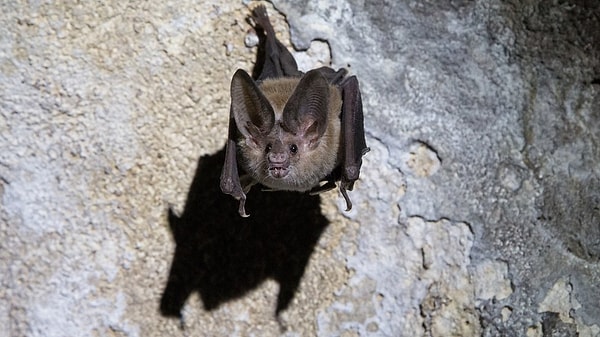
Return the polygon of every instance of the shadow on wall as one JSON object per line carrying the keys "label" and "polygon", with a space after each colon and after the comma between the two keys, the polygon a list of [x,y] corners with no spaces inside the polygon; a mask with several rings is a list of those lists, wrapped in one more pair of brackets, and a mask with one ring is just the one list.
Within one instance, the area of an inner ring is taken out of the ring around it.
{"label": "shadow on wall", "polygon": [[248,196],[246,208],[251,217],[243,218],[238,214],[238,202],[228,195],[223,194],[218,186],[225,151],[221,150],[217,154],[201,157],[190,189],[183,214],[179,217],[170,210],[168,219],[176,247],[167,284],[162,296],[160,310],[164,316],[180,317],[180,312],[186,300],[193,291],[199,292],[205,309],[211,311],[226,301],[240,297],[258,286],[269,277],[281,285],[277,301],[276,314],[286,309],[292,300],[313,249],[323,231],[329,223],[320,211],[320,198],[303,193],[289,192],[260,192],[260,186],[254,186]]}

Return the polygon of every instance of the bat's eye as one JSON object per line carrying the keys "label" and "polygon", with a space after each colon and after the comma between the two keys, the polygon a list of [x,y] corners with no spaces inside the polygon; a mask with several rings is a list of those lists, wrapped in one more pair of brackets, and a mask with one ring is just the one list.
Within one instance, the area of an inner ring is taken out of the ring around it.
{"label": "bat's eye", "polygon": [[267,153],[271,151],[272,147],[272,144],[268,143],[265,149],[265,150]]}
{"label": "bat's eye", "polygon": [[298,149],[297,145],[293,144],[289,146],[291,147],[289,148],[291,153],[294,154],[296,154],[298,150]]}

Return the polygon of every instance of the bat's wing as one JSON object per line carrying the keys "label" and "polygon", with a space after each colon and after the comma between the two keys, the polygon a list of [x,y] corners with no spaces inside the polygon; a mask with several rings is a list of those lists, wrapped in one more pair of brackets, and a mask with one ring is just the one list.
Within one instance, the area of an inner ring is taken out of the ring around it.
{"label": "bat's wing", "polygon": [[269,78],[292,77],[302,76],[302,74],[298,69],[296,61],[288,50],[281,42],[277,40],[274,30],[269,20],[266,8],[262,4],[253,9],[253,16],[256,23],[263,29],[266,34],[266,39],[264,47],[264,62],[262,65],[262,71],[256,80],[261,81]]}
{"label": "bat's wing", "polygon": [[233,113],[231,108],[230,113],[228,137],[226,145],[225,160],[222,170],[220,180],[220,187],[223,193],[231,195],[237,200],[239,200],[239,213],[243,218],[248,216],[245,211],[245,206],[246,196],[241,185],[238,171],[237,160],[237,146],[235,140],[237,136],[236,131],[237,129]]}
{"label": "bat's wing", "polygon": [[317,69],[330,83],[339,87],[342,93],[341,130],[341,140],[342,162],[335,170],[321,181],[326,183],[315,187],[309,192],[312,194],[318,194],[332,189],[336,187],[336,182],[339,182],[339,188],[346,202],[347,211],[352,208],[352,203],[347,193],[348,190],[352,191],[355,180],[358,180],[362,163],[362,156],[370,150],[366,145],[364,130],[364,120],[363,116],[361,95],[357,78],[353,76],[346,78],[347,70],[343,69],[336,71],[328,67],[322,67]]}
{"label": "bat's wing", "polygon": [[317,194],[334,188],[339,180],[339,188],[346,202],[347,211],[352,208],[352,203],[347,193],[348,190],[352,191],[355,180],[358,180],[362,163],[362,156],[370,150],[366,144],[364,129],[364,122],[361,95],[357,78],[353,76],[345,78],[347,72],[344,68],[336,71],[328,67],[322,67],[317,70],[332,84],[339,86],[342,93],[341,130],[341,141],[342,161],[340,165],[329,175],[323,179],[325,184],[314,187],[310,192],[312,194]]}
{"label": "bat's wing", "polygon": [[364,129],[364,122],[361,95],[357,78],[354,75],[343,80],[341,84],[343,104],[342,103],[341,124],[341,131],[343,158],[341,166],[340,191],[344,197],[348,210],[352,209],[352,204],[347,194],[347,190],[352,190],[355,181],[359,178],[360,170],[362,163],[362,156],[370,150],[366,144]]}

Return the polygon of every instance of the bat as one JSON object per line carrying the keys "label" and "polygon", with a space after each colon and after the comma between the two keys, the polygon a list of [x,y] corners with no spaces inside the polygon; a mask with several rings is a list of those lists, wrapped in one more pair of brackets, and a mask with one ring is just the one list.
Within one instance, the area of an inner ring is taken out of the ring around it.
{"label": "bat", "polygon": [[297,64],[291,53],[276,37],[265,7],[260,5],[251,12],[258,31],[267,35],[261,40],[264,44],[264,63],[258,65],[260,72],[255,79],[242,69],[238,69],[233,76],[230,89],[231,98],[229,126],[225,157],[220,179],[220,187],[223,193],[230,195],[239,201],[239,213],[243,218],[248,216],[245,209],[246,195],[254,184],[260,184],[268,190],[280,190],[306,192],[317,194],[334,188],[339,181],[339,189],[345,200],[347,212],[353,207],[347,192],[352,190],[359,176],[363,155],[369,151],[365,141],[361,95],[357,78],[353,76],[347,77],[347,70],[322,67],[304,73],[298,70]]}

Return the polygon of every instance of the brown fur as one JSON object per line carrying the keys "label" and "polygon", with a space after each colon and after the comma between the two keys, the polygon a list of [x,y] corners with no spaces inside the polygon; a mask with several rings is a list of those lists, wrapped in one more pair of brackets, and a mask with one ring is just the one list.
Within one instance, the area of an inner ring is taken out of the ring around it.
{"label": "brown fur", "polygon": [[[329,100],[326,130],[316,146],[310,147],[307,140],[285,131],[281,126],[282,112],[287,102],[300,80],[299,78],[279,78],[266,80],[258,86],[273,108],[275,115],[275,125],[269,135],[255,143],[242,139],[239,143],[243,167],[256,181],[270,188],[281,190],[306,191],[318,185],[340,162],[340,139],[341,125],[340,116],[342,103],[340,90],[336,86],[329,85],[330,96]],[[297,144],[299,149],[297,155],[290,157],[289,174],[284,178],[276,179],[269,174],[268,165],[265,153],[266,144],[278,138],[285,144]]]}

